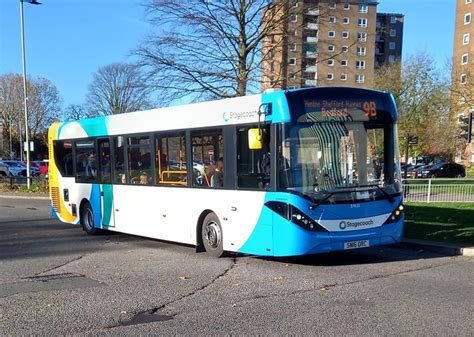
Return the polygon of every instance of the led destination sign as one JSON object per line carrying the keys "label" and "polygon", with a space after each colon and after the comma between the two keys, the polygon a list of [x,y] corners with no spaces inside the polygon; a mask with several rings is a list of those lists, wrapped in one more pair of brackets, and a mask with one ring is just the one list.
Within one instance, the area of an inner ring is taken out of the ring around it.
{"label": "led destination sign", "polygon": [[372,119],[376,119],[378,116],[377,105],[375,101],[342,100],[304,100],[304,107],[305,113],[298,117],[298,122],[330,121],[336,120],[337,121],[368,121]]}

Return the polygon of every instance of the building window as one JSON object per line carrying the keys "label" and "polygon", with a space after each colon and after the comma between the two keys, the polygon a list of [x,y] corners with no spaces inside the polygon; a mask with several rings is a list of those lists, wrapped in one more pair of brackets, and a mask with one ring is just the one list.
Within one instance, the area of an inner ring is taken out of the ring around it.
{"label": "building window", "polygon": [[357,55],[362,56],[366,55],[366,48],[364,47],[357,47]]}
{"label": "building window", "polygon": [[328,45],[328,51],[330,52],[334,52],[335,50],[335,46],[333,45]]}
{"label": "building window", "polygon": [[348,46],[342,46],[341,50],[343,51],[341,52],[345,52],[343,53],[348,52],[349,48]]}
{"label": "building window", "polygon": [[471,22],[471,13],[467,13],[466,15],[465,13],[464,20],[464,24],[467,25],[465,24],[470,24]]}
{"label": "building window", "polygon": [[330,16],[329,19],[329,23],[335,23],[336,21],[336,17],[334,16]]}
{"label": "building window", "polygon": [[294,36],[298,36],[298,30],[294,30],[293,34]]}
{"label": "building window", "polygon": [[389,63],[391,63],[395,62],[395,55],[389,55],[388,59]]}
{"label": "building window", "polygon": [[297,22],[297,15],[291,15],[290,17],[290,21],[293,22]]}
{"label": "building window", "polygon": [[463,35],[463,45],[465,45],[469,44],[470,38],[470,33],[467,33]]}
{"label": "building window", "polygon": [[348,17],[343,17],[343,24],[349,24],[350,22],[350,18]]}
{"label": "building window", "polygon": [[296,65],[296,59],[295,58],[291,58],[288,60],[288,64],[291,65]]}
{"label": "building window", "polygon": [[367,33],[362,32],[358,32],[358,41],[365,42],[367,39]]}
{"label": "building window", "polygon": [[335,31],[329,31],[328,33],[328,37],[333,38],[335,37]]}
{"label": "building window", "polygon": [[465,84],[467,80],[467,75],[465,74],[461,74],[460,78],[460,82],[461,84]]}
{"label": "building window", "polygon": [[331,59],[327,60],[327,65],[330,66],[334,66],[334,59]]}
{"label": "building window", "polygon": [[336,9],[336,3],[334,2],[330,3],[329,4],[329,9]]}
{"label": "building window", "polygon": [[348,64],[348,60],[341,60],[340,62],[341,66],[342,66],[346,67]]}
{"label": "building window", "polygon": [[469,4],[472,3],[472,0],[465,0],[465,4]]}
{"label": "building window", "polygon": [[342,38],[349,38],[349,32],[345,31],[343,31],[342,34]]}
{"label": "building window", "polygon": [[390,29],[390,34],[389,32],[390,37],[396,37],[396,29]]}
{"label": "building window", "polygon": [[347,79],[347,74],[344,74],[344,73],[340,75],[340,79],[344,81],[348,80]]}
{"label": "building window", "polygon": [[290,73],[289,76],[290,79],[295,79],[296,78],[296,74],[294,73]]}
{"label": "building window", "polygon": [[333,77],[333,73],[328,73],[327,76],[327,80],[333,80],[334,76]]}
{"label": "building window", "polygon": [[365,61],[356,61],[356,69],[365,69]]}
{"label": "building window", "polygon": [[292,51],[296,51],[296,44],[292,43],[294,44],[289,44],[289,50]]}
{"label": "building window", "polygon": [[367,27],[367,19],[365,18],[359,18],[358,21],[358,26],[361,27]]}
{"label": "building window", "polygon": [[390,18],[390,22],[391,24],[395,24],[397,20],[398,19],[394,16],[391,16]]}
{"label": "building window", "polygon": [[297,7],[298,5],[298,0],[290,0],[290,6],[293,7]]}
{"label": "building window", "polygon": [[464,65],[468,63],[468,54],[466,53],[462,55],[462,64]]}
{"label": "building window", "polygon": [[368,13],[368,5],[366,4],[359,4],[359,10],[358,8],[359,13]]}
{"label": "building window", "polygon": [[346,10],[350,10],[350,4],[349,3],[345,3],[343,7],[345,11]]}
{"label": "building window", "polygon": [[394,42],[390,42],[389,45],[389,49],[391,50],[395,50],[396,48],[396,43]]}
{"label": "building window", "polygon": [[357,74],[356,73],[355,82],[358,83],[364,83],[365,81],[365,75]]}

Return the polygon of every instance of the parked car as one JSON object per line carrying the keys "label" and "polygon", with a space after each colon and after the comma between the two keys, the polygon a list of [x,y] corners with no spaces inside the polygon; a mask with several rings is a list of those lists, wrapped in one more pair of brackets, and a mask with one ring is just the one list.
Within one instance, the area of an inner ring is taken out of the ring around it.
{"label": "parked car", "polygon": [[406,168],[402,167],[402,173],[404,178],[410,179],[417,178],[417,170],[424,165],[417,164],[417,165],[410,164],[407,166],[406,178],[405,176],[405,169]]}
{"label": "parked car", "polygon": [[26,168],[23,167],[19,162],[11,160],[5,160],[1,162],[6,166],[7,166],[8,170],[12,176],[17,176],[21,175],[22,176],[26,176]]}
{"label": "parked car", "polygon": [[40,173],[40,175],[45,176],[47,177],[48,173],[49,164],[48,160],[44,160],[42,161],[36,161],[35,163],[39,169]]}
{"label": "parked car", "polygon": [[466,176],[466,171],[464,166],[456,163],[446,163],[442,162],[421,170],[420,175],[421,178],[460,178]]}
{"label": "parked car", "polygon": [[4,177],[12,175],[11,174],[9,170],[7,165],[0,161],[0,177]]}

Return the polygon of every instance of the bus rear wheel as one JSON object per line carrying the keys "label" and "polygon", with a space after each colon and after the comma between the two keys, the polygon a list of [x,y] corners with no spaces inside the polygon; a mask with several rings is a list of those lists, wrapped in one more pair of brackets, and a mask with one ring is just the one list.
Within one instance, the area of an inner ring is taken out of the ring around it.
{"label": "bus rear wheel", "polygon": [[204,245],[206,252],[210,255],[214,257],[220,257],[224,254],[223,247],[223,239],[222,228],[220,224],[219,220],[215,213],[209,213],[204,219],[202,229],[202,241]]}
{"label": "bus rear wheel", "polygon": [[94,215],[91,206],[87,201],[82,208],[81,212],[81,216],[80,218],[83,229],[87,234],[92,235],[98,234],[98,229],[94,227]]}

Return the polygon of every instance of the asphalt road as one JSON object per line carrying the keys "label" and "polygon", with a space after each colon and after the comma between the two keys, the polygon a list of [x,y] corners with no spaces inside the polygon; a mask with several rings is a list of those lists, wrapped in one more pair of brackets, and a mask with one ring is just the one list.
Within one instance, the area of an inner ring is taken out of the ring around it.
{"label": "asphalt road", "polygon": [[216,259],[193,252],[195,248],[118,234],[88,236],[77,226],[60,223],[48,216],[48,201],[0,198],[0,335],[59,335],[66,334],[89,335],[147,334],[168,335],[256,335],[457,335],[474,336],[474,259],[467,257],[446,257],[427,252],[391,247],[286,259],[265,259],[256,257],[238,256]]}

